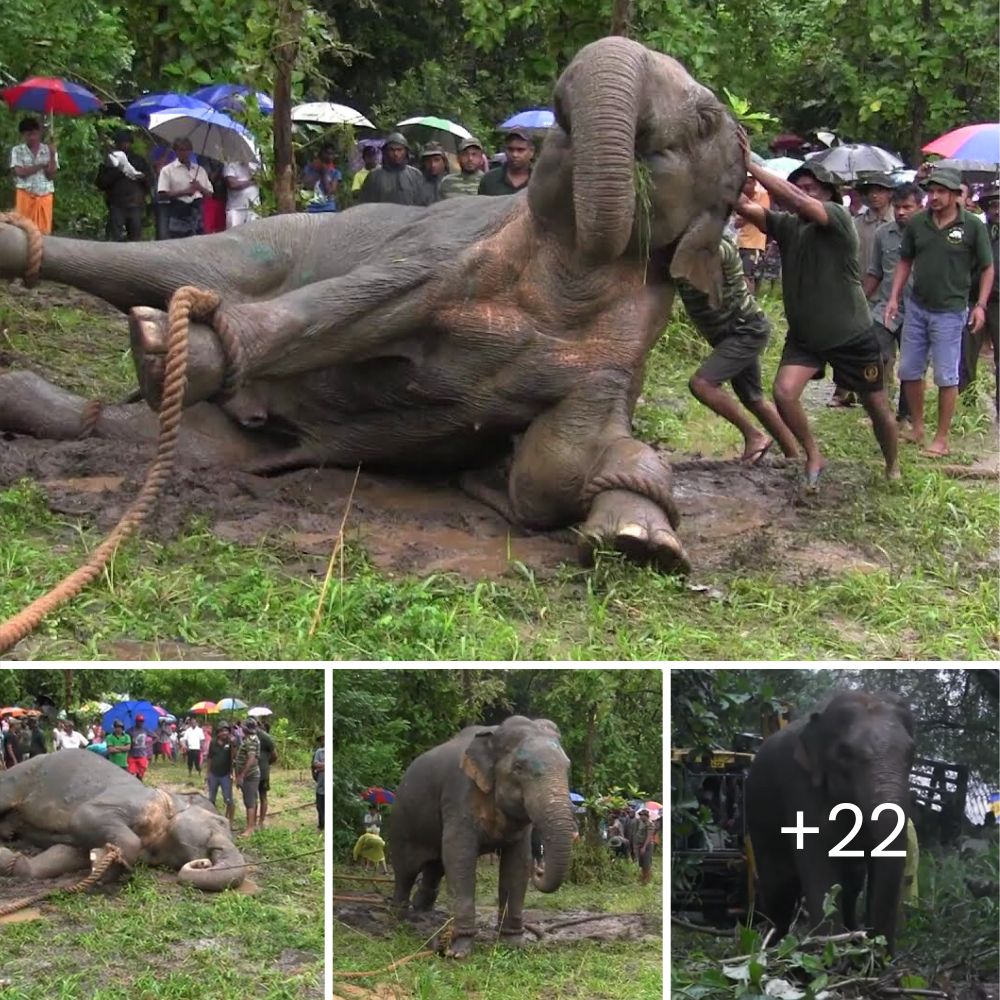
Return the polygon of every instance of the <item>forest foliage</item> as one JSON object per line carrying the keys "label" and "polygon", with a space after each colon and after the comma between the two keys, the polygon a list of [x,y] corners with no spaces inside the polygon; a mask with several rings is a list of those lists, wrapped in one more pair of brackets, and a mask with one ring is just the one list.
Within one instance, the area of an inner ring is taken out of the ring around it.
{"label": "forest foliage", "polygon": [[590,800],[619,787],[625,794],[662,800],[662,674],[660,670],[520,669],[428,669],[420,670],[333,670],[333,701],[332,784],[335,849],[344,850],[356,838],[363,809],[359,794],[372,785],[394,788],[412,759],[472,724],[494,725],[515,714],[552,719],[560,729],[563,746],[571,762],[570,788]]}
{"label": "forest foliage", "polygon": [[[171,4],[129,0],[7,0],[0,42],[0,77],[7,83],[34,73],[71,76],[108,98],[129,100],[145,90],[192,89],[210,81],[236,81],[271,89],[278,20],[289,7],[301,14],[304,23],[293,82],[293,98],[346,101],[388,126],[406,114],[435,113],[456,119],[486,138],[499,121],[521,108],[547,103],[552,83],[577,49],[611,30],[613,0],[351,0],[213,0],[177,0]],[[723,87],[776,117],[772,132],[832,128],[847,140],[872,141],[915,158],[921,144],[960,124],[998,119],[996,48],[999,9],[992,0],[789,0],[635,0],[622,6],[628,10],[630,35],[679,59],[695,76],[722,96]]]}

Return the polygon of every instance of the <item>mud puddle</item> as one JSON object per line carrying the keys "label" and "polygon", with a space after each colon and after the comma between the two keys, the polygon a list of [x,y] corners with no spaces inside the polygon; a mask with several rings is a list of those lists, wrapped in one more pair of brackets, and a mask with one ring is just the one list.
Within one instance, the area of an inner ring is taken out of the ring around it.
{"label": "mud puddle", "polygon": [[[343,521],[345,542],[362,546],[376,566],[388,574],[424,576],[448,571],[473,581],[517,572],[519,563],[543,580],[565,564],[577,564],[576,537],[571,530],[533,535],[515,527],[446,478],[419,480],[362,472],[344,520],[355,472],[346,469],[306,469],[271,478],[180,464],[143,532],[162,543],[178,537],[194,517],[205,521],[219,539],[248,547],[273,542],[288,552],[287,571],[297,575],[323,574]],[[682,461],[675,475],[675,498],[682,516],[681,535],[695,569],[693,574],[741,564],[753,569],[795,563],[793,536],[802,516],[793,470],[777,463],[745,468],[736,462],[700,464],[686,456],[672,456]],[[51,442],[10,435],[0,443],[0,490],[27,478],[41,484],[53,513],[86,521],[106,533],[137,494],[152,454],[147,446],[103,441]],[[812,571],[817,561],[832,572],[877,563],[868,555],[833,546],[837,551],[811,552],[800,571]],[[121,648],[121,658],[209,659],[211,651],[172,645],[164,649]]]}
{"label": "mud puddle", "polygon": [[[658,917],[639,913],[611,913],[577,910],[561,911],[526,909],[523,916],[525,929],[523,940],[524,946],[561,944],[579,941],[614,941],[662,937],[662,923]],[[333,913],[335,921],[375,938],[390,935],[398,925],[385,908],[385,897],[373,898],[371,903],[334,903]],[[424,940],[434,935],[448,922],[450,913],[436,909],[427,913],[409,913],[403,923]],[[477,946],[489,947],[498,942],[495,907],[477,907]]]}

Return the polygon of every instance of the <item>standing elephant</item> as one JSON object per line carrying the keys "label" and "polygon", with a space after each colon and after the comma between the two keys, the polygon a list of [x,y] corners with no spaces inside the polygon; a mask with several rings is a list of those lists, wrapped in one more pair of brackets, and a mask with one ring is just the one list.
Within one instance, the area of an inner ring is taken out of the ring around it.
{"label": "standing elephant", "polygon": [[[395,875],[394,906],[404,911],[418,874],[422,881],[413,902],[415,910],[429,910],[435,902],[442,876],[446,875],[454,903],[455,927],[448,954],[458,958],[469,955],[476,932],[475,887],[478,856],[500,850],[498,928],[503,939],[519,944],[523,932],[522,911],[529,875],[538,890],[551,893],[560,887],[569,865],[571,844],[576,829],[569,798],[568,775],[569,760],[561,748],[559,730],[550,720],[512,716],[496,727],[470,726],[446,743],[424,753],[411,764],[398,787],[390,825],[390,849]],[[543,874],[532,872],[530,840],[532,825],[540,831],[545,861]]]}
{"label": "standing elephant", "polygon": [[127,866],[139,861],[178,870],[178,880],[204,891],[219,891],[241,885],[246,875],[245,860],[232,841],[228,822],[200,795],[171,795],[147,786],[121,768],[88,750],[66,750],[38,756],[0,773],[0,839],[16,840],[45,850],[31,857],[0,847],[0,872],[22,878],[49,878],[90,866],[90,851],[111,844],[118,848]]}
{"label": "standing elephant", "polygon": [[[834,884],[841,884],[840,917],[845,929],[857,929],[856,904],[867,877],[865,926],[886,937],[890,953],[894,948],[905,857],[871,857],[872,849],[906,850],[906,831],[894,811],[885,810],[873,821],[873,813],[881,803],[896,804],[906,818],[909,807],[909,778],[914,752],[914,722],[908,705],[896,695],[850,691],[834,694],[821,709],[765,739],[750,768],[746,795],[747,821],[759,877],[758,909],[774,924],[779,938],[787,932],[800,896],[804,895],[811,925],[822,921],[824,896]],[[797,851],[795,834],[781,832],[781,827],[796,827],[799,810],[805,827],[818,827],[819,833],[804,833],[803,849]],[[839,803],[853,803],[861,810],[862,824],[854,837],[850,837],[857,820],[845,809],[831,822],[829,813]],[[830,857],[828,853],[839,845],[842,850],[862,850],[865,857]]]}
{"label": "standing elephant", "polygon": [[[466,482],[469,490],[527,529],[547,530],[578,525],[584,557],[605,546],[669,572],[687,569],[669,470],[652,448],[632,437],[631,422],[647,355],[669,321],[676,277],[718,297],[721,284],[718,244],[746,174],[738,126],[721,103],[674,59],[620,36],[584,46],[561,75],[553,96],[555,119],[526,192],[506,198],[454,198],[423,208],[374,203],[331,215],[282,215],[210,236],[156,243],[115,244],[45,237],[39,275],[95,293],[130,314],[131,341],[141,394],[154,409],[160,404],[164,381],[168,301],[179,288],[191,284],[216,291],[222,300],[210,323],[192,323],[180,448],[190,460],[267,472],[323,464],[404,471],[478,473],[504,460],[509,472],[496,488],[487,475]],[[0,373],[0,430],[53,438],[79,436],[85,401],[29,372]],[[106,407],[86,431],[105,438],[147,439],[156,434],[155,419],[140,403]],[[0,277],[20,277],[28,264],[28,241],[20,229],[0,224]]]}

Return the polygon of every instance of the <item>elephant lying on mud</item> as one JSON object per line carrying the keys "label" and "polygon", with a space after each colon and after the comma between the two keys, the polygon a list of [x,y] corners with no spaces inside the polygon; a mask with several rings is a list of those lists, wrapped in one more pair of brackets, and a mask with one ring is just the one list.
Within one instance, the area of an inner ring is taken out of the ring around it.
{"label": "elephant lying on mud", "polygon": [[[240,359],[226,358],[213,329],[193,323],[181,452],[194,460],[264,472],[322,464],[427,472],[481,470],[510,455],[506,488],[493,491],[481,480],[468,486],[523,527],[546,530],[580,523],[584,555],[601,545],[670,570],[686,567],[686,556],[677,535],[670,472],[650,447],[632,438],[630,423],[647,355],[669,320],[675,277],[714,292],[720,280],[717,245],[745,175],[738,127],[717,99],[672,59],[624,38],[607,38],[582,48],[557,82],[553,99],[557,125],[548,135],[526,194],[503,198],[456,198],[425,209],[366,204],[337,215],[276,216],[214,236],[152,244],[111,244],[45,237],[40,277],[82,288],[129,312],[132,348],[143,397],[156,407],[162,390],[168,300],[177,288],[191,284],[220,293],[220,315],[238,339]],[[69,439],[80,434],[83,401],[26,372],[0,375],[0,430]],[[152,438],[156,421],[140,406],[106,406],[95,428],[99,437]],[[26,237],[16,228],[0,225],[0,276],[19,277],[26,267]],[[236,391],[220,398],[227,372]]]}
{"label": "elephant lying on mud", "polygon": [[[909,706],[897,695],[851,691],[834,694],[821,709],[768,737],[750,767],[746,795],[747,821],[759,878],[759,910],[775,924],[777,941],[787,932],[799,898],[804,894],[811,927],[822,921],[824,896],[835,883],[841,885],[840,922],[848,930],[857,929],[856,904],[867,879],[865,925],[887,938],[889,952],[893,951],[905,863],[906,837],[905,819],[909,811],[909,778],[914,753],[914,724]],[[818,827],[818,833],[803,835],[803,849],[797,851],[795,834],[779,832],[797,825],[796,812],[802,811],[804,827]],[[861,812],[861,826],[852,838],[856,819],[845,809],[831,823],[830,812],[839,803],[854,803]],[[883,802],[897,805],[905,818],[900,826],[895,811],[886,809],[873,821],[873,814]],[[863,851],[864,857],[829,857],[838,844],[841,850]],[[905,857],[871,857],[872,850],[902,850]]]}
{"label": "elephant lying on mud", "polygon": [[394,907],[405,911],[418,874],[422,881],[412,904],[418,912],[432,909],[443,876],[447,876],[455,912],[454,933],[447,953],[455,958],[469,955],[476,932],[475,889],[478,856],[500,850],[498,927],[506,942],[520,943],[523,932],[523,906],[532,862],[530,844],[532,824],[540,831],[545,857],[544,873],[532,875],[533,885],[542,892],[554,892],[561,884],[569,867],[571,842],[577,828],[569,805],[568,760],[560,745],[560,732],[550,720],[512,716],[496,727],[470,726],[446,743],[424,753],[411,764],[398,787],[390,822],[390,849],[395,878]]}
{"label": "elephant lying on mud", "polygon": [[90,866],[89,850],[115,844],[129,867],[137,861],[178,870],[178,880],[205,891],[219,891],[240,885],[246,877],[245,860],[232,842],[228,822],[201,796],[171,795],[144,785],[133,776],[89,750],[65,750],[32,758],[0,774],[0,840],[12,840],[47,849],[30,858],[0,847],[0,873],[19,878],[50,878]]}

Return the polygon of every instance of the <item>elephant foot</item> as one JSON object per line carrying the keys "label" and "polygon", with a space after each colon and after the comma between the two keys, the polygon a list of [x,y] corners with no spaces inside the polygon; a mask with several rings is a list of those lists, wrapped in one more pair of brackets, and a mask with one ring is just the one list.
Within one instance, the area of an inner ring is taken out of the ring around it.
{"label": "elephant foot", "polygon": [[675,533],[667,514],[660,506],[648,498],[623,490],[608,490],[595,497],[587,520],[581,529],[580,555],[584,564],[591,565],[598,550],[609,549],[620,552],[632,561],[653,566],[664,573],[686,575],[690,570],[690,564],[683,546]]}
{"label": "elephant foot", "polygon": [[452,938],[445,951],[445,956],[450,958],[461,959],[467,958],[472,954],[474,939],[474,935],[464,935],[460,936],[456,934]]}
{"label": "elephant foot", "polygon": [[504,928],[500,930],[500,939],[505,946],[517,948],[524,946],[525,942],[523,930],[515,930]]}
{"label": "elephant foot", "polygon": [[[130,342],[139,386],[143,397],[154,410],[158,410],[162,397],[169,332],[168,314],[164,311],[144,306],[131,308],[129,315]],[[188,351],[184,405],[188,406],[211,397],[222,388],[225,371],[226,360],[218,338],[211,326],[193,320],[189,322]]]}

